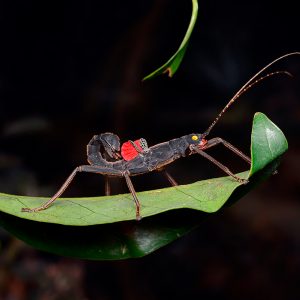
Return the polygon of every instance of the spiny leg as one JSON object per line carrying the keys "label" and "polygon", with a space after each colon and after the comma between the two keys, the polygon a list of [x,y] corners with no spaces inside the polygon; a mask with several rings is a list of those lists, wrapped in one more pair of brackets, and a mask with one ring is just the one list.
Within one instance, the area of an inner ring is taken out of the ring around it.
{"label": "spiny leg", "polygon": [[125,173],[123,174],[126,180],[127,185],[134,199],[136,207],[136,220],[141,220],[140,211],[140,203],[137,197],[136,192],[133,185],[131,180],[128,174],[129,173]]}
{"label": "spiny leg", "polygon": [[163,174],[170,183],[172,186],[178,186],[178,184],[175,180],[169,173],[169,172],[164,169],[163,171],[162,169],[162,172]]}
{"label": "spiny leg", "polygon": [[207,143],[200,149],[205,150],[221,143],[222,144],[236,154],[246,161],[247,163],[251,164],[251,159],[246,155],[238,149],[228,142],[222,139],[222,138],[216,137],[218,138],[213,138],[207,141]]}
{"label": "spiny leg", "polygon": [[21,212],[35,212],[47,209],[67,188],[74,178],[77,173],[80,172],[87,172],[92,173],[107,174],[109,171],[112,175],[121,176],[121,172],[112,169],[100,167],[101,166],[97,166],[81,165],[83,166],[76,167],[72,173],[71,174],[52,198],[39,207],[33,208],[34,209],[26,208],[22,208]]}
{"label": "spiny leg", "polygon": [[241,178],[232,173],[228,168],[221,163],[219,162],[211,156],[205,152],[197,148],[199,147],[196,146],[191,149],[194,150],[199,154],[206,158],[212,162],[216,165],[226,173],[232,177],[239,182],[244,184],[248,183],[248,180],[244,179]]}

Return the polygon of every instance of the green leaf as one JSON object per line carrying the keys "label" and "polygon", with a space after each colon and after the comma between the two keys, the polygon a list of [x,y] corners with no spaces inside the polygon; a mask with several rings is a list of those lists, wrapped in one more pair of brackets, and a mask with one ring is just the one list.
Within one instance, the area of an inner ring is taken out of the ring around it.
{"label": "green leaf", "polygon": [[[135,205],[131,194],[83,198],[61,198],[47,209],[39,212],[31,213],[20,212],[23,207],[35,207],[39,206],[48,200],[47,198],[9,195],[5,194],[0,194],[0,207],[1,211],[17,216],[17,217],[35,221],[66,225],[75,226],[86,226],[113,223],[122,221],[135,220]],[[241,184],[229,177],[211,179],[205,180],[186,185],[142,192],[137,193],[142,206],[141,213],[143,218],[162,213],[169,210],[183,208],[187,208],[199,210],[209,213],[214,212],[220,209],[234,190]],[[239,175],[242,177],[247,178],[248,171]]]}
{"label": "green leaf", "polygon": [[[135,207],[131,195],[127,194],[105,197],[58,199],[49,209],[35,213],[27,213],[21,212],[21,207],[36,207],[43,203],[46,199],[30,197],[0,194],[0,222],[2,226],[21,239],[37,248],[59,254],[64,255],[89,259],[120,259],[143,256],[171,242],[192,229],[211,213],[218,211],[225,203],[230,204],[240,198],[261,181],[273,174],[279,163],[279,158],[287,149],[287,142],[281,130],[275,125],[262,113],[256,113],[254,117],[251,141],[251,151],[252,163],[248,185],[243,185],[228,177],[211,179],[175,187],[137,193],[142,206],[141,214],[144,219],[139,222],[135,221]],[[239,174],[240,177],[247,178],[249,171]]]}
{"label": "green leaf", "polygon": [[252,130],[252,143],[251,147],[252,149],[251,154],[252,166],[251,164],[250,176],[256,173],[265,167],[269,162],[274,160],[279,156],[286,152],[288,148],[288,143],[284,135],[281,130],[262,113],[256,113],[254,119]]}
{"label": "green leaf", "polygon": [[155,77],[164,73],[168,73],[168,76],[171,77],[173,76],[179,67],[185,54],[190,38],[196,22],[198,13],[198,4],[197,0],[192,0],[192,13],[189,25],[186,33],[183,40],[175,54],[164,64],[160,67],[150,74],[144,77],[143,80],[147,80]]}

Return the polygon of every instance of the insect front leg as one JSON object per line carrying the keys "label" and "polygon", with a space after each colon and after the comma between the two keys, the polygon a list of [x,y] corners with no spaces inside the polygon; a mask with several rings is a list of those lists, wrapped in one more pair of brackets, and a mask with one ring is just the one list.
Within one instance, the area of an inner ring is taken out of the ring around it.
{"label": "insect front leg", "polygon": [[243,159],[248,163],[251,164],[251,159],[246,155],[238,149],[228,142],[222,139],[223,138],[216,137],[218,138],[213,138],[207,141],[207,143],[203,146],[200,148],[203,150],[205,150],[212,147],[217,145],[221,143],[222,144],[230,150],[239,156]]}
{"label": "insect front leg", "polygon": [[248,180],[241,178],[232,173],[229,169],[229,168],[224,165],[202,150],[199,149],[196,145],[192,145],[191,148],[191,150],[196,152],[209,160],[216,165],[226,173],[230,176],[234,178],[237,181],[244,184],[248,183]]}

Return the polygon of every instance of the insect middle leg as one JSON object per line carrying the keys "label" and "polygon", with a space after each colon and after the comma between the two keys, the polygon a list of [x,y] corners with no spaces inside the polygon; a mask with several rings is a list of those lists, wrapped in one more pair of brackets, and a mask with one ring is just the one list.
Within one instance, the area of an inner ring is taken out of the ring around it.
{"label": "insect middle leg", "polygon": [[163,169],[162,172],[166,179],[169,181],[172,186],[178,186],[178,183],[176,181],[170,174],[167,170]]}

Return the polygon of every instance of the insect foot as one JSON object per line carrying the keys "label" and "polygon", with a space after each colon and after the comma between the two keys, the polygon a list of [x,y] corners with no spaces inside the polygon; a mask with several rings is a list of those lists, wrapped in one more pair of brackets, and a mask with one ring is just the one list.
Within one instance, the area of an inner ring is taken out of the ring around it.
{"label": "insect foot", "polygon": [[22,207],[21,212],[35,212],[43,210],[45,208],[40,207],[38,208],[32,208],[34,209],[27,208],[23,208]]}
{"label": "insect foot", "polygon": [[249,180],[240,178],[237,178],[237,181],[245,185],[249,182]]}
{"label": "insect foot", "polygon": [[142,218],[140,214],[137,214],[136,217],[136,221],[141,221]]}
{"label": "insect foot", "polygon": [[249,181],[249,180],[241,178],[233,174],[229,174],[230,176],[238,182],[244,184],[244,185],[248,183]]}

